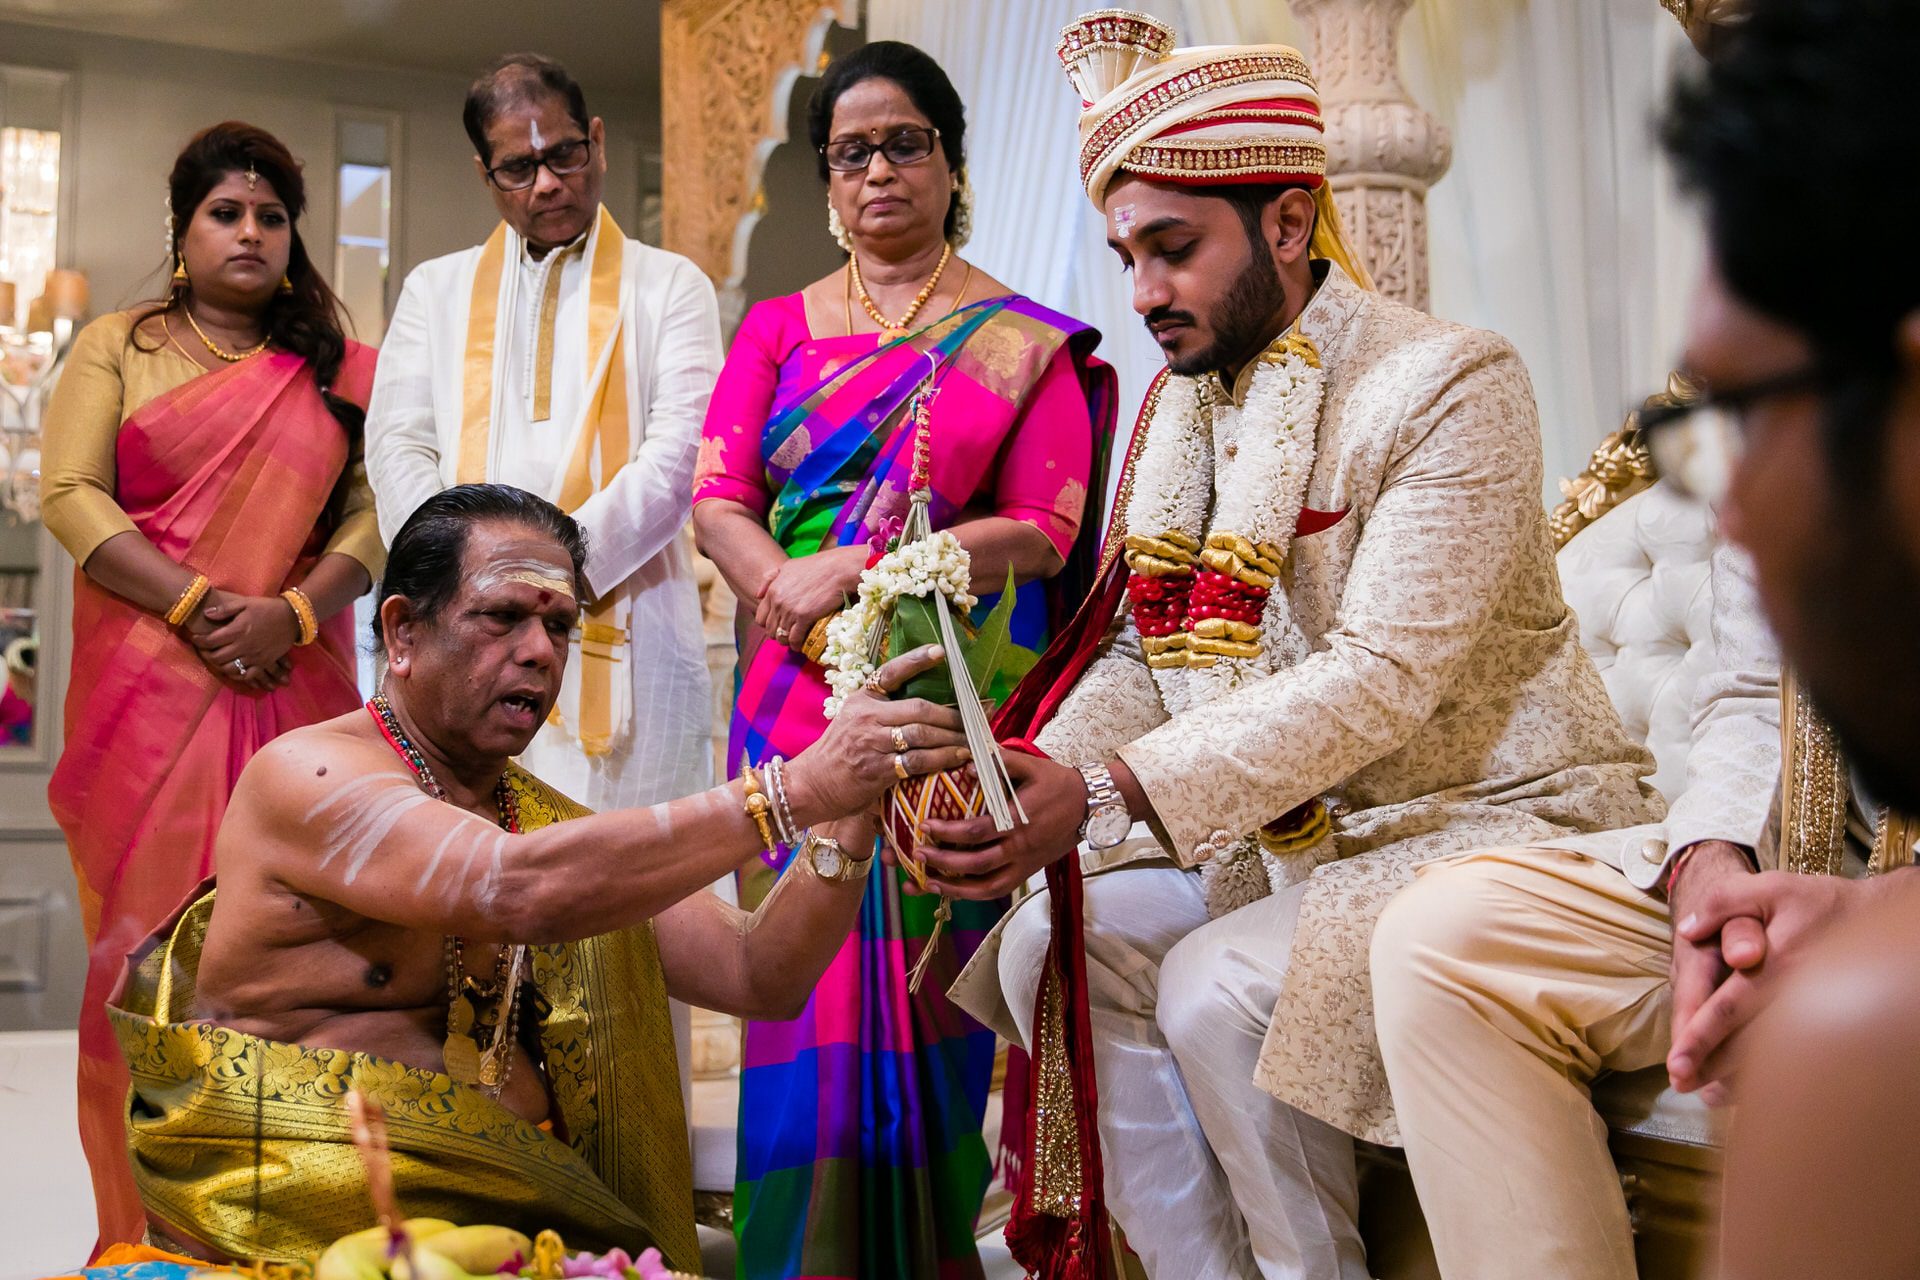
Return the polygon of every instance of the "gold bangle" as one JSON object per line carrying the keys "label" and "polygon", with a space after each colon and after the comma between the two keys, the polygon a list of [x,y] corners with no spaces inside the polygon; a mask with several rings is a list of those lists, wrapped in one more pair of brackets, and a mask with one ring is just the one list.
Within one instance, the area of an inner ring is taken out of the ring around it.
{"label": "gold bangle", "polygon": [[770,803],[751,767],[743,766],[741,775],[745,792],[744,806],[747,815],[758,829],[764,848],[769,852],[776,851],[777,843],[770,821]]}
{"label": "gold bangle", "polygon": [[296,616],[299,632],[298,646],[310,645],[318,638],[319,632],[318,620],[310,598],[297,586],[281,592],[282,598],[288,602]]}
{"label": "gold bangle", "polygon": [[205,574],[197,574],[182,592],[165,616],[165,620],[170,627],[178,627],[184,624],[195,612],[211,589],[210,579]]}

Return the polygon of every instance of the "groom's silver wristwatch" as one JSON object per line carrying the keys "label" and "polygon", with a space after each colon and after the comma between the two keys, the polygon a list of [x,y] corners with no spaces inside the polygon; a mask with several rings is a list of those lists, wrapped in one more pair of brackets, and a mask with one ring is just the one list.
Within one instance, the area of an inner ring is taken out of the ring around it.
{"label": "groom's silver wristwatch", "polygon": [[1089,764],[1078,766],[1087,789],[1087,814],[1079,832],[1081,840],[1091,849],[1102,850],[1113,847],[1126,838],[1132,828],[1133,822],[1122,794],[1115,784],[1108,768],[1103,765]]}

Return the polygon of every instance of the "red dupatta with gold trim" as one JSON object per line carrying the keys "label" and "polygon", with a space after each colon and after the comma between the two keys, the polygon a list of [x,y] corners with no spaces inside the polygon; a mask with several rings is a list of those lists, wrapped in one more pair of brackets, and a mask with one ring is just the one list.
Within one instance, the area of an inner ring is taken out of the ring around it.
{"label": "red dupatta with gold trim", "polygon": [[[90,949],[80,1025],[80,1116],[105,1242],[140,1240],[145,1218],[126,1163],[124,1104],[128,1076],[104,1014],[105,1001],[126,956],[213,870],[213,844],[235,782],[253,754],[278,734],[353,710],[358,705],[350,610],[324,622],[317,643],[292,650],[292,682],[272,692],[238,688],[214,675],[164,621],[76,573],[72,674],[65,707],[65,746],[49,787],[49,802],[70,846]],[[327,408],[304,358],[273,352],[193,379],[141,407],[120,427],[116,447],[116,500],[142,534],[165,555],[208,576],[219,589],[269,597],[305,576],[332,530],[332,498],[350,456],[348,434]],[[372,350],[352,343],[335,390],[364,403],[374,361]]]}

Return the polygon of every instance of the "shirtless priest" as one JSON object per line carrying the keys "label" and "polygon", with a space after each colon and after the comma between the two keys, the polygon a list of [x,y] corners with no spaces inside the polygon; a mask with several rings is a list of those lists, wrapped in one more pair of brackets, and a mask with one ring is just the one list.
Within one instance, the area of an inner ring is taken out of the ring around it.
{"label": "shirtless priest", "polygon": [[[926,648],[884,666],[817,744],[786,765],[665,805],[593,816],[508,762],[544,722],[560,687],[579,606],[585,548],[576,522],[542,499],[508,487],[473,484],[428,497],[393,541],[376,627],[389,663],[383,694],[362,711],[280,737],[244,771],[216,843],[217,889],[195,899],[136,961],[109,1011],[132,1068],[129,1149],[153,1233],[199,1255],[248,1259],[303,1258],[372,1221],[368,1194],[346,1121],[345,1094],[357,1088],[386,1109],[398,1202],[407,1214],[556,1231],[574,1248],[660,1247],[674,1266],[697,1271],[688,1150],[666,996],[754,1018],[792,1017],[854,923],[874,841],[868,812],[897,775],[957,766],[967,757],[957,712],[879,695],[938,658]],[[703,890],[779,837],[805,839],[793,876],[750,918]]]}
{"label": "shirtless priest", "polygon": [[[1000,721],[1051,757],[1011,757],[1030,823],[1001,840],[984,823],[928,823],[938,883],[950,893],[989,898],[1017,885],[1082,842],[1083,893],[1038,894],[1008,915],[952,989],[959,1004],[1027,1043],[1042,977],[1092,1006],[1086,1027],[1061,1040],[1050,994],[1040,1059],[1025,1189],[1008,1237],[1017,1254],[1060,1219],[1060,1151],[1095,1157],[1091,1144],[1057,1144],[1048,1130],[1064,1113],[1047,1057],[1090,1044],[1106,1200],[1152,1276],[1359,1280],[1368,1275],[1356,1225],[1355,1137],[1393,1143],[1397,1130],[1371,1027],[1366,944],[1377,914],[1423,859],[1495,844],[1527,844],[1659,818],[1648,756],[1626,736],[1561,595],[1543,509],[1539,424],[1524,368],[1505,340],[1433,318],[1376,294],[1343,240],[1327,186],[1318,94],[1303,57],[1281,45],[1174,50],[1173,32],[1154,19],[1099,10],[1068,27],[1059,49],[1084,103],[1080,173],[1169,367],[1148,397],[1112,522],[1108,563],[1088,605],[1010,701]],[[1067,1231],[1062,1248],[1101,1238]]]}

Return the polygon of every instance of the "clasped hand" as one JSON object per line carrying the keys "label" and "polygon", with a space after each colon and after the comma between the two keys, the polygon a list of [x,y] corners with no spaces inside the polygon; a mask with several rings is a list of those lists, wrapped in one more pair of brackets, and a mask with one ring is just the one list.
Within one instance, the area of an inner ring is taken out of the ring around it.
{"label": "clasped hand", "polygon": [[765,583],[755,604],[755,623],[778,642],[800,652],[817,621],[839,609],[856,588],[870,552],[865,544],[850,547],[839,547],[785,560]]}
{"label": "clasped hand", "polygon": [[1674,1039],[1666,1065],[1675,1089],[1699,1093],[1711,1106],[1728,1103],[1739,1045],[1738,1037],[1772,997],[1781,980],[1804,956],[1811,942],[1870,893],[1866,884],[1829,876],[1773,871],[1755,874],[1735,847],[1715,842],[1697,848],[1675,884],[1672,977]]}
{"label": "clasped hand", "polygon": [[[201,608],[181,628],[203,663],[218,677],[238,687],[266,690],[285,686],[291,679],[290,653],[299,639],[299,621],[287,601],[280,597],[245,596],[216,589],[209,592]],[[236,662],[246,669],[243,675]]]}

